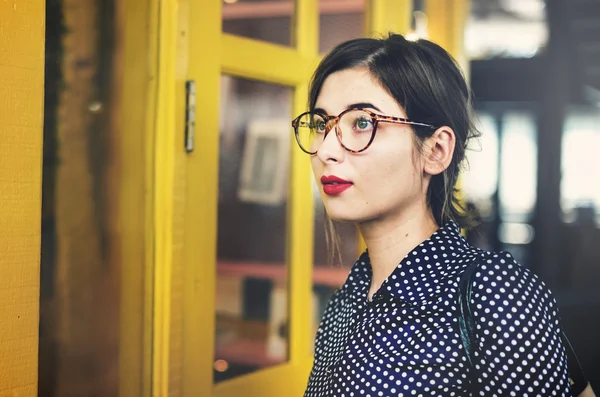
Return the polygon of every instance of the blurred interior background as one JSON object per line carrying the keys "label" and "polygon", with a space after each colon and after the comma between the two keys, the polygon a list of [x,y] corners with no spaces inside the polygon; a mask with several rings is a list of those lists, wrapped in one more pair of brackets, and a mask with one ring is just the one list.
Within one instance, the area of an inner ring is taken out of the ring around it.
{"label": "blurred interior background", "polygon": [[[481,139],[471,144],[461,183],[465,201],[479,215],[479,226],[468,232],[468,239],[484,249],[509,251],[525,266],[532,269],[552,288],[559,302],[565,329],[595,390],[600,390],[600,167],[597,155],[600,151],[600,0],[472,0],[464,28],[464,64],[473,90]],[[122,385],[124,375],[140,377],[151,371],[142,360],[123,360],[123,354],[142,354],[123,340],[123,330],[147,352],[152,313],[145,312],[139,302],[153,284],[145,276],[143,259],[152,251],[139,251],[139,261],[123,262],[122,251],[132,248],[120,237],[129,231],[143,240],[143,231],[134,229],[152,221],[143,205],[131,207],[127,213],[115,211],[124,193],[144,197],[143,186],[130,177],[121,157],[146,162],[143,142],[120,143],[131,132],[123,128],[125,118],[138,116],[122,112],[126,97],[121,88],[127,76],[122,66],[129,55],[125,49],[123,27],[127,21],[116,0],[47,0],[42,243],[40,318],[39,396],[47,397],[80,396],[133,396]],[[214,383],[225,383],[286,362],[290,359],[289,307],[291,296],[288,245],[295,243],[290,234],[290,145],[294,144],[290,127],[294,106],[294,87],[222,73],[219,83],[218,190],[214,318],[214,350],[202,353],[212,356]],[[222,5],[222,33],[291,48],[296,10],[292,0],[224,0]],[[311,201],[303,204],[314,207],[314,233],[307,236],[314,249],[311,301],[302,302],[312,310],[311,342],[328,298],[343,282],[362,245],[353,225],[338,225],[342,250],[342,267],[329,264],[324,232],[324,209],[315,188]],[[319,0],[318,52],[323,55],[343,40],[364,36],[368,3],[362,0]],[[409,38],[427,37],[429,20],[425,0],[413,0]],[[172,294],[180,293],[185,277],[173,268]],[[173,309],[171,322],[175,327],[187,321],[185,309]],[[129,288],[139,292],[133,302],[122,293]],[[179,345],[170,346],[173,355],[181,354]],[[171,363],[170,374],[177,373],[178,363]],[[170,396],[182,392],[175,387]]]}

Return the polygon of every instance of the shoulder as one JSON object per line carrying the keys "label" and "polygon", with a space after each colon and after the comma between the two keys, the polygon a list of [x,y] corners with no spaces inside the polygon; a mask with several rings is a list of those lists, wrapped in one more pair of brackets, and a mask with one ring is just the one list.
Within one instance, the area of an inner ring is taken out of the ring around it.
{"label": "shoulder", "polygon": [[473,290],[472,301],[475,305],[475,312],[485,316],[492,313],[492,319],[525,320],[541,320],[545,322],[554,322],[558,315],[556,301],[546,284],[534,273],[517,262],[510,253],[504,252],[489,253],[483,261],[478,266],[473,279]]}
{"label": "shoulder", "polygon": [[[475,367],[480,373],[480,379],[485,390],[489,392],[498,389],[498,395],[508,395],[510,390],[522,391],[522,395],[557,395],[566,396],[569,389],[566,358],[561,338],[558,311],[555,300],[547,286],[532,272],[515,261],[510,254],[503,252],[488,256],[478,267],[473,282],[471,301],[475,323],[475,336],[477,340],[477,350],[474,354],[479,360]],[[516,379],[520,389],[516,388]]]}
{"label": "shoulder", "polygon": [[511,254],[507,252],[499,252],[497,253],[488,253],[478,266],[474,276],[473,289],[481,295],[493,293],[510,294],[518,291],[523,292],[533,292],[538,291],[547,294],[551,293],[543,281],[534,273],[517,262]]}

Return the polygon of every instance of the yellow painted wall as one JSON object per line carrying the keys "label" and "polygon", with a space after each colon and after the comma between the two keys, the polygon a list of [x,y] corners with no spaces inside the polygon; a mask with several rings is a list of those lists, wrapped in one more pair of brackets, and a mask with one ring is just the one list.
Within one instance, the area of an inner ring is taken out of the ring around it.
{"label": "yellow painted wall", "polygon": [[39,276],[41,201],[41,181],[44,63],[45,5],[44,0],[0,0],[0,268],[1,272],[0,283],[0,396],[37,396],[38,334],[39,308]]}

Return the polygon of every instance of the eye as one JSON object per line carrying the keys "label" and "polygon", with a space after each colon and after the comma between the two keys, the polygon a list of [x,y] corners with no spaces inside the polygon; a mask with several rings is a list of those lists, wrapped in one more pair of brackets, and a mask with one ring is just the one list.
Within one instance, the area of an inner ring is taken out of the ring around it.
{"label": "eye", "polygon": [[324,133],[326,130],[326,122],[322,119],[317,119],[319,120],[314,120],[313,124],[313,128],[319,133]]}
{"label": "eye", "polygon": [[357,118],[356,118],[354,122],[354,129],[358,131],[371,131],[373,127],[373,125],[372,121],[370,117],[366,117],[362,116]]}

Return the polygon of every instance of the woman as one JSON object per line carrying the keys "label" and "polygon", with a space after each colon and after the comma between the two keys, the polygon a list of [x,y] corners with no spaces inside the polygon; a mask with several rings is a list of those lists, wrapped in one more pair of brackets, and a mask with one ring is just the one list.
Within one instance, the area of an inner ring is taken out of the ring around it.
{"label": "woman", "polygon": [[[467,223],[457,199],[455,186],[468,141],[477,134],[471,120],[470,91],[456,63],[442,48],[426,40],[408,41],[396,34],[384,39],[357,39],[339,45],[319,64],[310,86],[309,111],[292,121],[299,146],[312,157],[312,166],[329,217],[336,221],[357,223],[368,248],[355,263],[344,286],[335,293],[328,304],[316,338],[315,360],[305,396],[465,396],[471,393],[488,396],[570,396],[566,356],[560,336],[557,305],[549,290],[534,274],[517,264],[509,253],[486,253],[467,244],[458,229]],[[478,266],[473,279],[471,301],[476,328],[475,361],[471,367],[458,330],[459,307],[456,303],[460,276],[472,262]]]}

